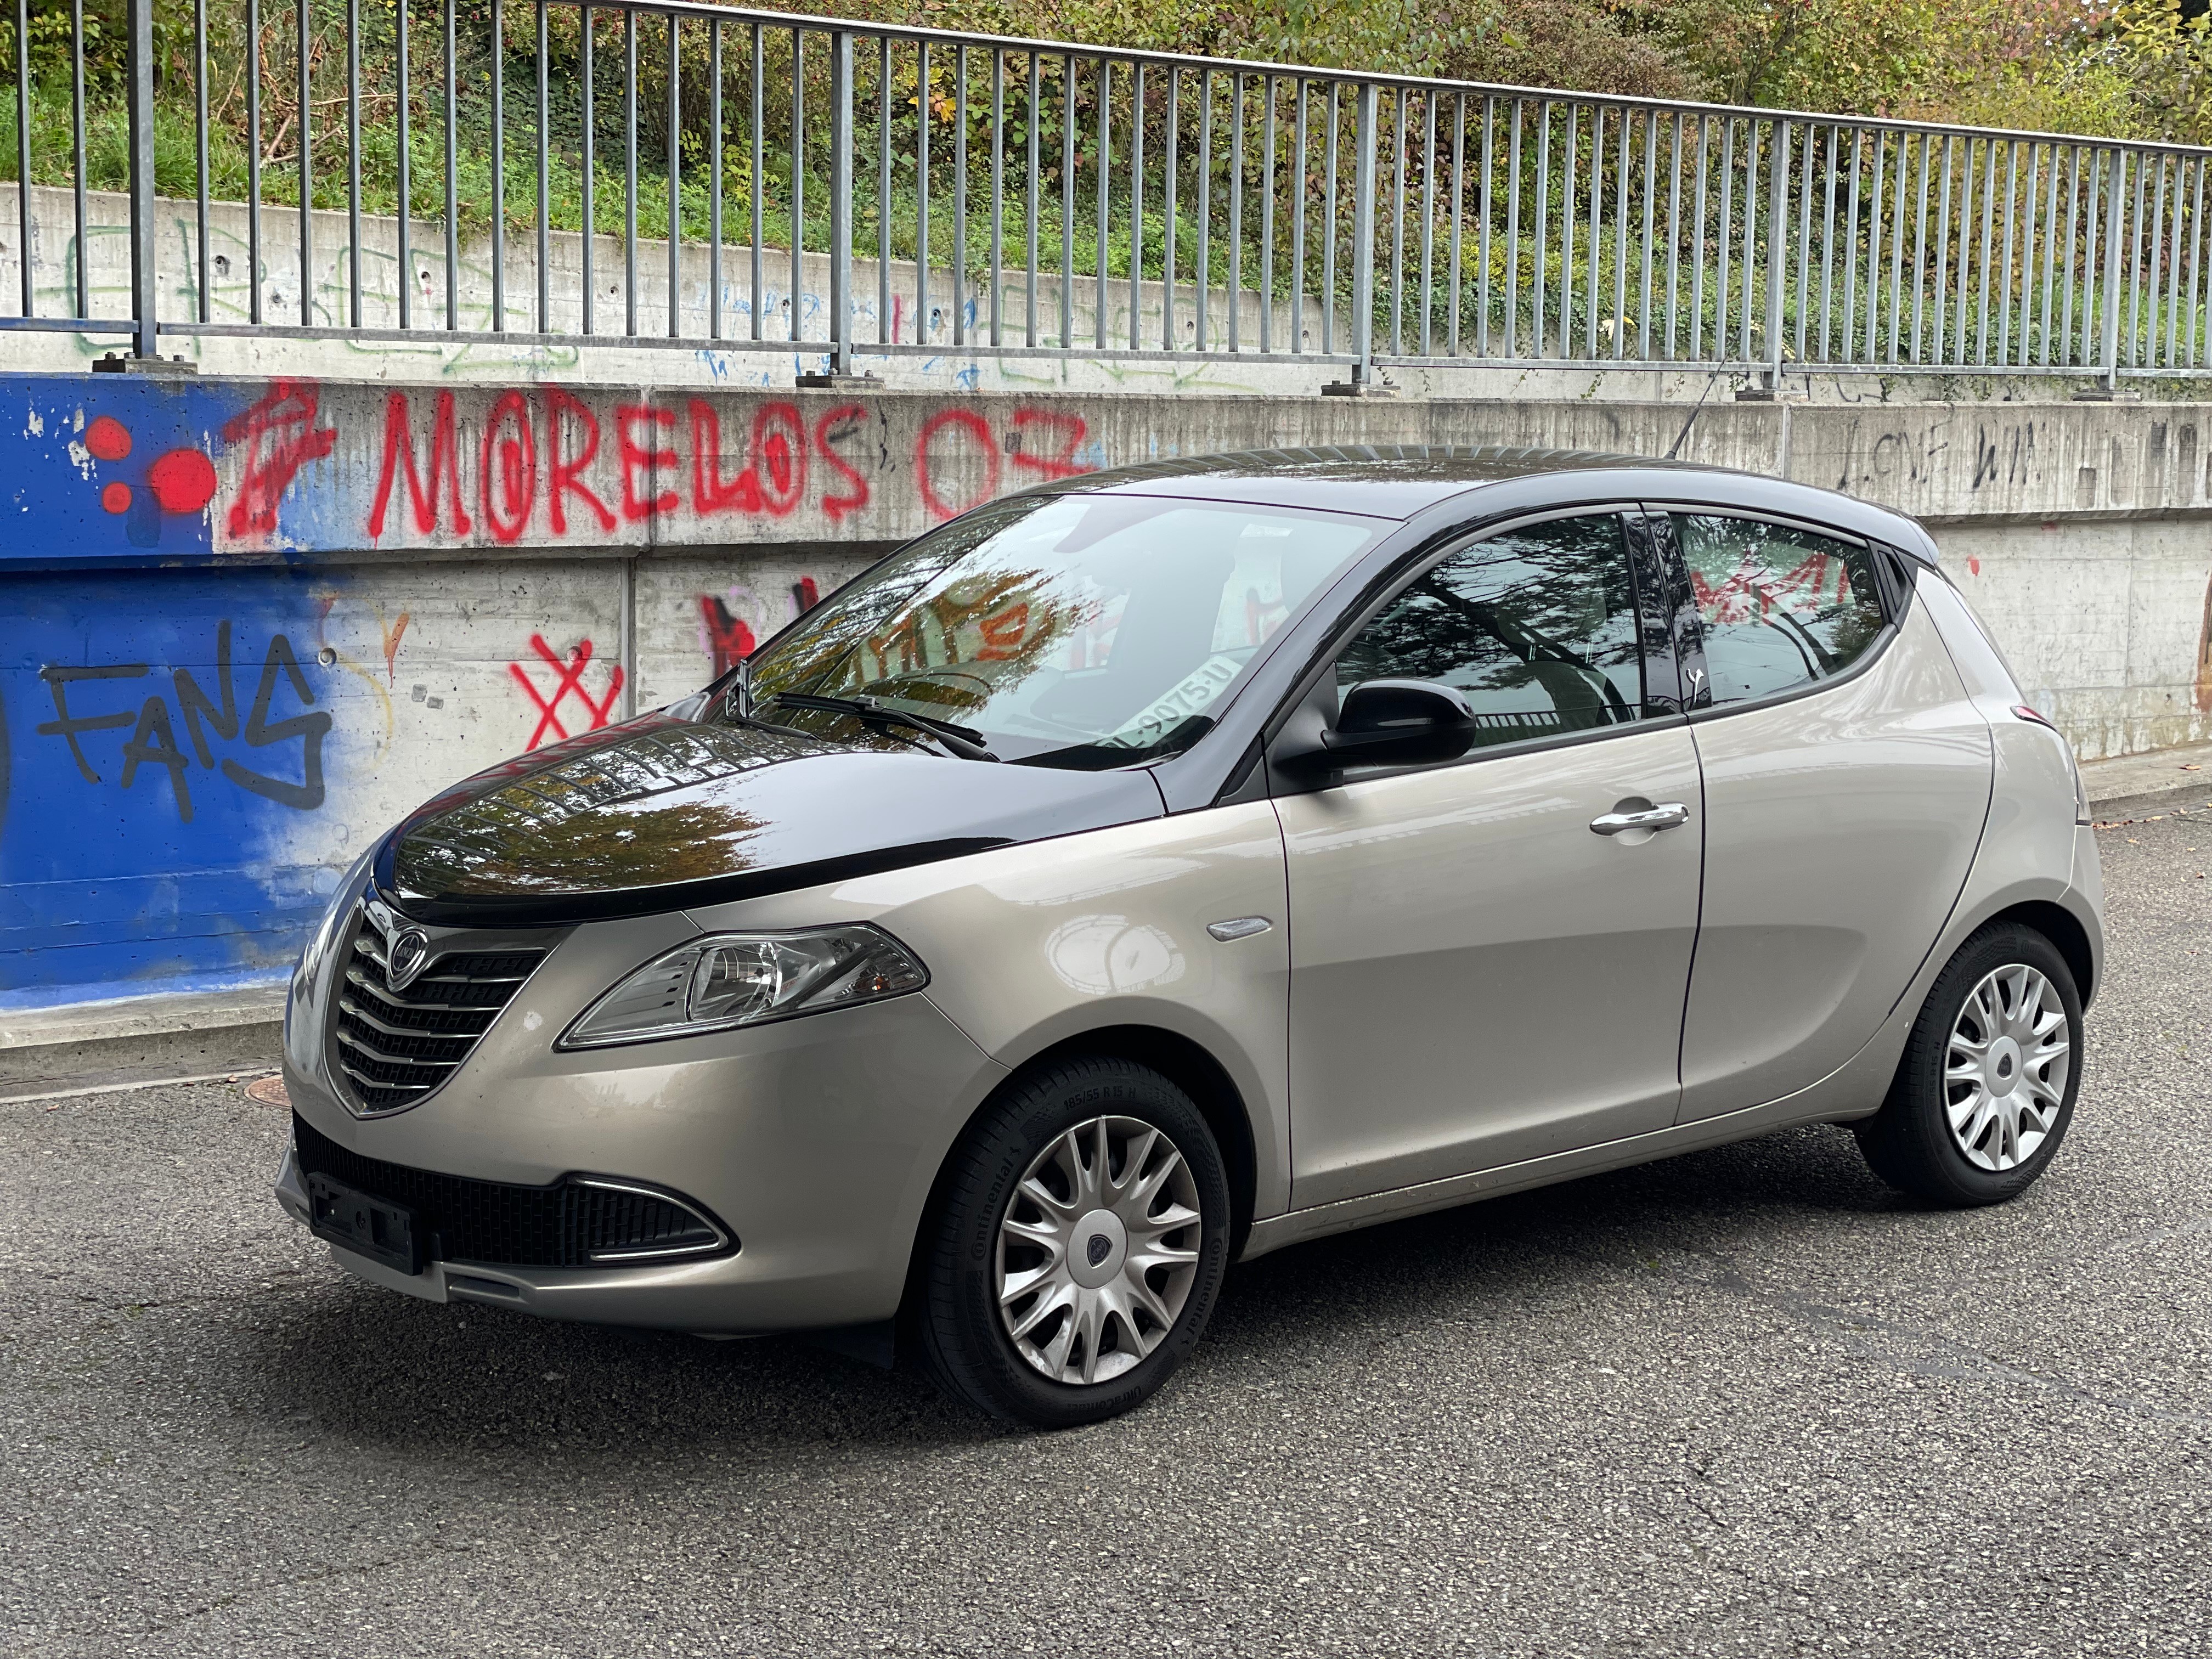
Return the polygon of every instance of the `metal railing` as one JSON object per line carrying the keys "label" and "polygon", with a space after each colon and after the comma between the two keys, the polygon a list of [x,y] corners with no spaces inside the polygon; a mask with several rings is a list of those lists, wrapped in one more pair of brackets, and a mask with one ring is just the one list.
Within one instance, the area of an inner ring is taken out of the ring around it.
{"label": "metal railing", "polygon": [[[1346,365],[1355,389],[1390,365],[1480,362],[1586,369],[1707,367],[1778,382],[1785,371],[2175,376],[2207,372],[2205,149],[1562,93],[966,35],[662,0],[495,0],[472,29],[449,0],[409,0],[365,18],[360,0],[192,0],[190,28],[155,42],[154,0],[131,0],[118,90],[128,115],[127,284],[106,279],[87,143],[88,70],[82,0],[71,3],[66,82],[33,73],[29,0],[14,0],[15,179],[67,186],[17,191],[18,311],[0,326],[129,335],[134,354],[154,356],[161,335],[260,334],[711,346],[820,356],[833,377],[871,355],[957,353],[1313,359]],[[245,275],[224,279],[216,240],[242,240]],[[223,178],[243,181],[243,230],[229,230]],[[189,126],[191,156],[156,137]]]}

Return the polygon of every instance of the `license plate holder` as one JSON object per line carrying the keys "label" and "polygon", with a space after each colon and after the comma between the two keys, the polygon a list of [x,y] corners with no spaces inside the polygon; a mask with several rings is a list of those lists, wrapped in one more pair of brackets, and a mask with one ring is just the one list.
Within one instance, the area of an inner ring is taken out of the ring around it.
{"label": "license plate holder", "polygon": [[305,1182],[310,1202],[312,1232],[325,1240],[409,1275],[420,1273],[425,1263],[422,1237],[410,1210],[351,1188],[321,1174],[310,1174]]}

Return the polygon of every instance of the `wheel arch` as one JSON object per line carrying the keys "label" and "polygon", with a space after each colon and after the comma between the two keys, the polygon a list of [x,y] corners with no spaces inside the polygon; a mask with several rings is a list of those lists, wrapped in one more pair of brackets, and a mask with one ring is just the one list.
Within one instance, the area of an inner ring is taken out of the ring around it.
{"label": "wheel arch", "polygon": [[2018,923],[2047,938],[2065,960],[2075,978],[2077,994],[2085,1010],[2089,1006],[2096,988],[2096,955],[2086,928],[2075,915],[2060,904],[2047,900],[2028,900],[2008,906],[1981,920],[1975,932],[1999,923]]}
{"label": "wheel arch", "polygon": [[913,1237],[900,1316],[902,1322],[915,1304],[926,1246],[942,1205],[954,1157],[976,1122],[1024,1079],[1056,1062],[1080,1056],[1127,1060],[1159,1072],[1190,1096],[1212,1130],[1223,1157],[1231,1202],[1230,1261],[1239,1260],[1250,1229],[1256,1197],[1257,1158],[1249,1106],[1227,1067],[1202,1044],[1188,1036],[1158,1025],[1128,1023],[1098,1027],[1068,1035],[1024,1059],[992,1088],[952,1135],[939,1161]]}

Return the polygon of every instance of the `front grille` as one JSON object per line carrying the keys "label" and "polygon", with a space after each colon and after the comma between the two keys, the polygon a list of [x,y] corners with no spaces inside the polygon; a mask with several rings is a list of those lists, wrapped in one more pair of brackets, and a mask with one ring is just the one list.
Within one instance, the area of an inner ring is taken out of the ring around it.
{"label": "front grille", "polygon": [[678,1197],[606,1178],[574,1176],[544,1187],[489,1182],[419,1170],[356,1154],[327,1138],[295,1115],[295,1143],[302,1176],[319,1174],[355,1190],[411,1211],[416,1236],[428,1239],[428,1255],[443,1261],[517,1267],[578,1267],[728,1254],[738,1241],[702,1210]]}
{"label": "front grille", "polygon": [[356,1104],[368,1112],[387,1112],[412,1104],[445,1082],[549,951],[513,947],[488,951],[446,950],[433,943],[429,962],[404,990],[394,990],[388,967],[391,939],[403,926],[379,904],[359,905],[333,1006],[334,1061]]}

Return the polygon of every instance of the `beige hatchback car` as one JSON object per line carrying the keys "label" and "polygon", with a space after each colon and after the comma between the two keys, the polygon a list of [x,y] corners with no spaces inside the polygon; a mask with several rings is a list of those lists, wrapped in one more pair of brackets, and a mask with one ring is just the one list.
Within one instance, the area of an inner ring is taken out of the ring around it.
{"label": "beige hatchback car", "polygon": [[2069,745],[2032,708],[1914,522],[1840,495],[1756,477],[1598,454],[1360,448],[1239,454],[1088,475],[988,504],[889,556],[697,696],[458,783],[393,829],[344,884],[292,981],[285,1069],[297,1117],[278,1196],[360,1278],[422,1297],[717,1335],[812,1328],[879,1357],[906,1356],[984,1411],[1044,1426],[1096,1420],[1144,1401],[1199,1340],[1231,1263],[1319,1236],[1812,1121],[1850,1122],[1881,1177],[1936,1203],[1983,1205],[2021,1194],[2051,1161],[2075,1108],[2082,1021],[2102,954],[2099,866]]}

